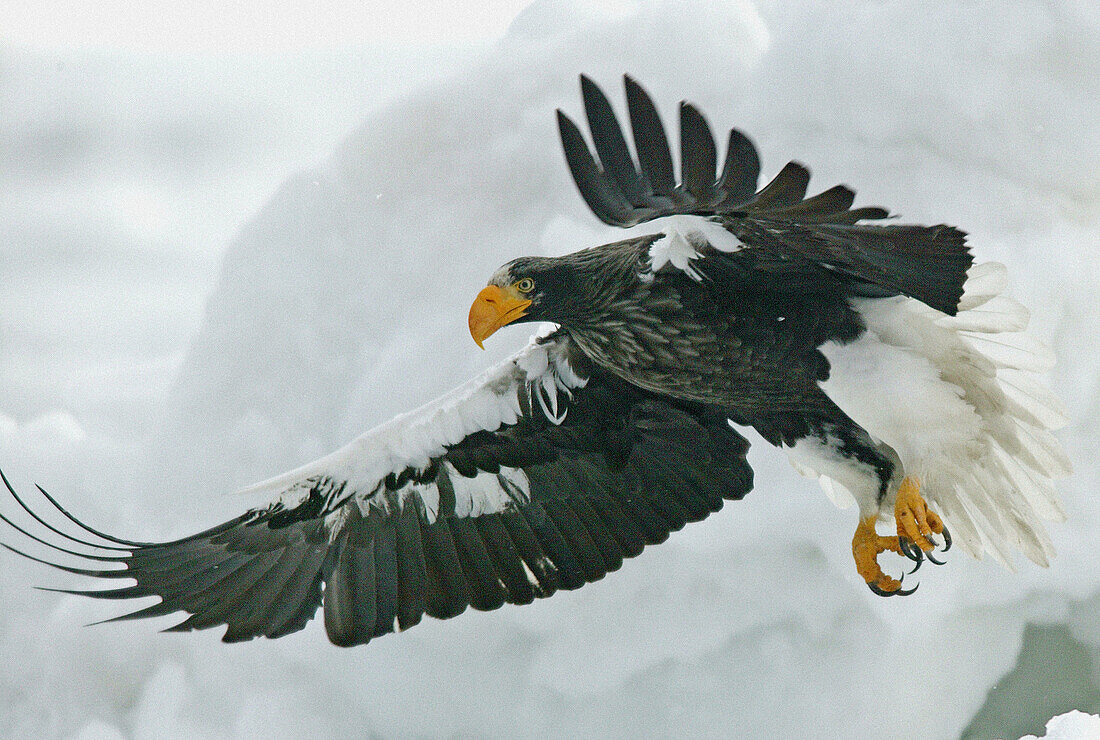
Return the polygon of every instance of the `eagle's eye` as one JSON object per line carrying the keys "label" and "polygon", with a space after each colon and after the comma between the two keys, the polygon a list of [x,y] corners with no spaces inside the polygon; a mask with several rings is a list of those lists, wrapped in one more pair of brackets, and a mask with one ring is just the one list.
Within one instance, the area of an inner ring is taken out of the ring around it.
{"label": "eagle's eye", "polygon": [[514,284],[515,289],[521,293],[528,293],[534,290],[535,284],[533,280],[529,276],[521,279]]}

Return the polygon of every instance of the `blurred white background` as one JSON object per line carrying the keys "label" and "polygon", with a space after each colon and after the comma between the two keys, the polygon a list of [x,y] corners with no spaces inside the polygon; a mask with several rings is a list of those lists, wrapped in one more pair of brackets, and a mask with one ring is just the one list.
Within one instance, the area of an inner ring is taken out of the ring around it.
{"label": "blurred white background", "polygon": [[488,354],[477,351],[464,329],[468,302],[499,263],[523,253],[560,253],[617,237],[584,210],[559,153],[553,108],[580,114],[577,73],[588,72],[621,104],[620,74],[630,72],[650,90],[669,124],[682,97],[699,104],[717,132],[738,125],[760,145],[767,177],[793,157],[812,166],[814,191],[842,181],[858,189],[858,204],[882,204],[914,221],[954,223],[968,231],[977,256],[1009,264],[1016,296],[1033,309],[1033,330],[1060,354],[1052,382],[1075,416],[1062,435],[1078,471],[1063,487],[1070,520],[1051,529],[1061,555],[1048,571],[1021,560],[1017,574],[952,553],[948,567],[921,570],[922,589],[910,599],[878,600],[857,580],[847,552],[855,513],[837,511],[763,442],[754,445],[757,491],[595,584],[535,605],[429,623],[351,651],[330,647],[317,623],[292,638],[225,647],[215,632],[160,636],[157,621],[83,628],[116,612],[115,605],[32,591],[31,586],[79,583],[11,556],[0,557],[0,735],[7,737],[625,736],[802,737],[1018,737],[1069,708],[1100,710],[1100,612],[1097,346],[1100,222],[1100,10],[1088,0],[1000,2],[680,2],[330,3],[130,3],[0,3],[0,464],[20,489],[39,482],[95,526],[138,540],[187,534],[259,502],[222,494],[330,450],[371,424],[442,392],[526,340],[520,327],[495,337]]}

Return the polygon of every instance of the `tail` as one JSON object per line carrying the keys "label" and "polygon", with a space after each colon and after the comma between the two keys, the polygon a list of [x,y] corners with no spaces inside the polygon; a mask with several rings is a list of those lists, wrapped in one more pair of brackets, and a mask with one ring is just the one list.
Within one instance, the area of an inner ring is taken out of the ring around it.
{"label": "tail", "polygon": [[1046,565],[1054,550],[1042,520],[1064,520],[1065,516],[1052,480],[1071,474],[1071,463],[1052,432],[1068,421],[1064,406],[1040,379],[1055,363],[1051,351],[1024,332],[1030,319],[1027,309],[1003,293],[1007,280],[1005,266],[993,262],[972,266],[955,315],[944,315],[914,302],[867,301],[882,306],[863,313],[878,340],[922,354],[938,371],[940,379],[954,387],[961,400],[974,410],[977,434],[965,444],[953,444],[941,449],[935,460],[923,461],[924,489],[930,493],[959,543],[976,558],[986,552],[1010,568],[1011,550],[1018,549],[1037,564]]}

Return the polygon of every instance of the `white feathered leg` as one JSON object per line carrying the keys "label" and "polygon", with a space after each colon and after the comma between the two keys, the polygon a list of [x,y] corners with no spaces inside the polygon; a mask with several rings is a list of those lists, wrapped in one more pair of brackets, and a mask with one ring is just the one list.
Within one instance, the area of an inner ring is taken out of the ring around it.
{"label": "white feathered leg", "polygon": [[[892,511],[892,501],[905,502],[906,511],[913,511],[905,520],[912,519],[913,528],[917,535],[943,532],[942,524],[934,514],[931,522],[923,507],[917,507],[909,495],[912,487],[898,489],[893,471],[898,464],[892,451],[879,448],[877,452],[883,459],[878,467],[860,461],[850,455],[843,455],[840,451],[842,444],[839,438],[828,436],[826,438],[808,437],[800,440],[786,451],[792,464],[803,476],[818,477],[835,504],[845,505],[854,500],[859,508],[859,522],[852,540],[852,551],[857,571],[873,592],[882,596],[907,595],[914,589],[902,590],[902,580],[887,575],[878,563],[877,556],[888,551],[908,556],[919,564],[924,558],[923,552],[933,546],[923,538],[907,552],[905,541],[897,536],[881,536],[875,529],[879,519]],[[933,521],[938,528],[930,528]]]}

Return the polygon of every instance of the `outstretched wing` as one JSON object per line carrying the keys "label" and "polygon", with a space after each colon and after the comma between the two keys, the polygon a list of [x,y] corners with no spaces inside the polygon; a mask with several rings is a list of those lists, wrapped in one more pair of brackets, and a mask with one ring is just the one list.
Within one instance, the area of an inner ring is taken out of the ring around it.
{"label": "outstretched wing", "polygon": [[279,492],[273,502],[199,534],[168,543],[133,542],[108,535],[83,524],[39,488],[49,507],[42,513],[4,484],[33,521],[24,526],[0,514],[10,526],[54,553],[42,558],[5,543],[9,550],[72,573],[104,579],[132,579],[136,583],[113,590],[65,591],[110,600],[159,595],[161,602],[115,619],[189,613],[173,632],[227,625],[224,641],[277,637],[302,629],[322,604],[327,635],[336,645],[352,645],[417,624],[424,614],[447,619],[467,609],[492,610],[506,603],[524,604],[598,579],[689,522],[698,520],[751,490],[752,472],[744,458],[749,444],[722,419],[692,407],[671,404],[602,374],[578,366],[563,335],[535,338],[528,347],[493,370],[435,402],[374,429],[328,457],[254,488]]}
{"label": "outstretched wing", "polygon": [[581,75],[582,96],[595,153],[590,150],[578,126],[559,109],[558,120],[565,157],[581,195],[597,218],[610,225],[627,227],[665,216],[690,215],[714,220],[734,236],[739,247],[756,253],[746,260],[760,273],[811,273],[814,279],[828,282],[840,280],[859,287],[857,294],[876,296],[904,294],[954,316],[971,261],[963,232],[947,225],[870,225],[861,222],[887,219],[889,211],[877,206],[853,208],[855,192],[841,184],[807,198],[810,170],[796,162],[790,162],[767,184],[757,191],[761,162],[754,144],[740,131],[731,129],[724,164],[718,172],[717,145],[705,118],[692,104],[680,104],[680,181],[676,181],[668,139],[652,99],[632,78],[625,77],[626,95],[636,161],[606,95],[588,78]]}

